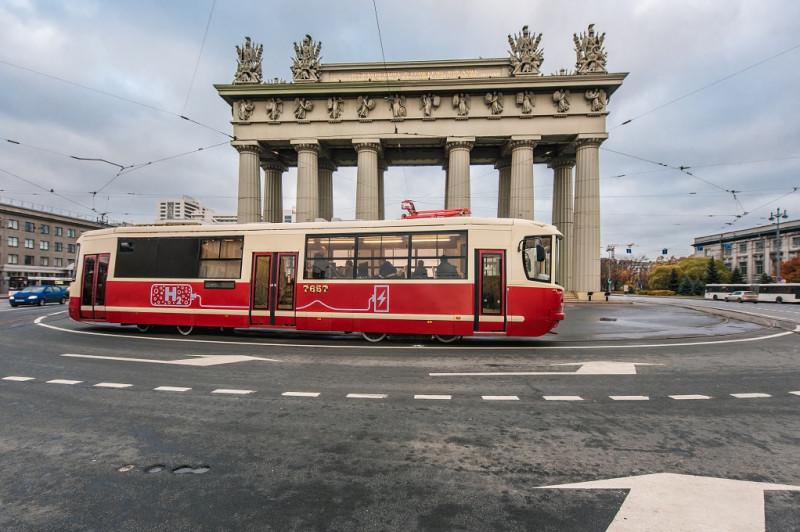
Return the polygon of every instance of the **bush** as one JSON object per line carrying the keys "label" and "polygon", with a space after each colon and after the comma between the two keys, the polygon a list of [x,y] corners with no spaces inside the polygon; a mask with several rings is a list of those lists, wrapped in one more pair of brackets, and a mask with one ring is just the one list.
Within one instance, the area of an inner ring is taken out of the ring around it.
{"label": "bush", "polygon": [[665,296],[674,296],[676,293],[670,290],[640,290],[642,291],[637,291],[637,295]]}

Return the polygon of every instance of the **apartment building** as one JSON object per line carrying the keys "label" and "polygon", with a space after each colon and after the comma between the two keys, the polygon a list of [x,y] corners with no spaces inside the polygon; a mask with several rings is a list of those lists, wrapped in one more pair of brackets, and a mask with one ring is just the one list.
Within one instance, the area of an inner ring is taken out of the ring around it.
{"label": "apartment building", "polygon": [[77,249],[77,238],[85,231],[102,228],[103,224],[36,208],[0,203],[0,294],[5,295],[11,290],[17,290],[25,286],[39,284],[61,284],[71,281]]}
{"label": "apartment building", "polygon": [[[737,267],[749,283],[756,282],[763,273],[775,277],[777,253],[778,229],[777,224],[761,226],[699,237],[694,239],[695,257],[713,257],[723,262],[730,271]],[[780,260],[785,261],[797,256],[800,251],[800,220],[780,222]]]}

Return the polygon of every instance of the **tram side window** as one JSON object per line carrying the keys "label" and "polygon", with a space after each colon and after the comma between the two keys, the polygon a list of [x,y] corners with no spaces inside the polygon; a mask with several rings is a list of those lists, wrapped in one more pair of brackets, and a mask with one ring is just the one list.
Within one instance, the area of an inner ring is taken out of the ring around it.
{"label": "tram side window", "polygon": [[354,278],[355,237],[349,236],[333,236],[331,237],[308,237],[306,244],[306,263],[304,271],[304,279]]}
{"label": "tram side window", "polygon": [[412,233],[412,278],[418,279],[451,278],[467,278],[467,235],[465,231],[455,233]]}
{"label": "tram side window", "polygon": [[215,238],[187,237],[169,238],[119,238],[118,243],[114,274],[117,278],[159,278],[163,279],[196,278],[235,279],[240,277],[243,251],[243,237]]}
{"label": "tram side window", "polygon": [[552,237],[526,237],[523,242],[522,253],[522,259],[526,275],[529,280],[547,282],[551,282],[551,265]]}
{"label": "tram side window", "polygon": [[235,279],[240,277],[243,251],[243,238],[238,238],[200,239],[200,257],[197,277],[202,278]]}
{"label": "tram side window", "polygon": [[409,277],[409,235],[366,235],[358,237],[357,278],[376,278],[393,279]]}

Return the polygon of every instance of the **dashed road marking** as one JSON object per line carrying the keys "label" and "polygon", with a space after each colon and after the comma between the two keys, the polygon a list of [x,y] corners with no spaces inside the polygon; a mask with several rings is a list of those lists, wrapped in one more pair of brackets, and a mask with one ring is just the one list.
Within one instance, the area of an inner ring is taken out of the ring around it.
{"label": "dashed road marking", "polygon": [[711,399],[711,396],[706,395],[692,394],[687,395],[670,395],[669,397],[676,400],[706,400]]}
{"label": "dashed road marking", "polygon": [[791,394],[795,395],[800,396],[800,391],[792,391],[788,393]]}
{"label": "dashed road marking", "polygon": [[320,392],[285,392],[280,395],[288,397],[301,397],[316,398],[320,396]]}
{"label": "dashed road marking", "polygon": [[94,387],[106,388],[119,389],[128,388],[134,386],[131,384],[122,383],[106,382],[100,382],[102,383],[95,384]]}
{"label": "dashed road marking", "polygon": [[3,380],[19,382],[22,382],[34,380],[35,379],[31,377],[13,376],[8,376],[1,379]]}
{"label": "dashed road marking", "polygon": [[612,400],[617,401],[649,401],[649,396],[609,396]]}
{"label": "dashed road marking", "polygon": [[736,398],[744,399],[757,398],[768,398],[773,397],[769,394],[763,393],[735,393],[730,395]]}
{"label": "dashed road marking", "polygon": [[353,393],[347,394],[347,398],[356,399],[385,399],[389,396],[386,394],[373,394]]}
{"label": "dashed road marking", "polygon": [[451,400],[453,396],[449,395],[433,395],[417,394],[419,395],[414,395],[414,399],[421,400]]}
{"label": "dashed road marking", "polygon": [[584,399],[579,396],[542,396],[547,401],[569,401],[573,402],[578,401],[583,401]]}
{"label": "dashed road marking", "polygon": [[213,394],[224,394],[241,395],[245,395],[255,393],[255,390],[237,389],[217,389],[210,392]]}
{"label": "dashed road marking", "polygon": [[52,379],[54,380],[45,381],[49,384],[55,384],[74,385],[82,383],[83,381],[76,380],[56,379]]}
{"label": "dashed road marking", "polygon": [[519,397],[517,396],[482,396],[482,399],[486,401],[519,401]]}
{"label": "dashed road marking", "polygon": [[180,392],[184,392],[192,390],[190,389],[192,388],[184,387],[161,386],[154,388],[154,391]]}

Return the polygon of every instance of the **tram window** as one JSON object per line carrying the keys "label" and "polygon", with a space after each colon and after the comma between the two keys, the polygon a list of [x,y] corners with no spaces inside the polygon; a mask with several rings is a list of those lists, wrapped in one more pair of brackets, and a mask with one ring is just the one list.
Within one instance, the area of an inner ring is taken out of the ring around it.
{"label": "tram window", "polygon": [[[416,233],[412,235],[412,258],[413,270],[412,275],[416,278],[430,279],[439,278],[465,278],[467,270],[466,252],[467,246],[467,235],[464,231],[456,233]],[[427,274],[427,278],[422,275],[423,270]]]}
{"label": "tram window", "polygon": [[308,237],[306,244],[306,262],[304,272],[304,279],[345,278],[353,278],[353,266],[355,250],[355,236],[335,236],[333,237]]}
{"label": "tram window", "polygon": [[[358,259],[359,265],[366,264],[372,278],[408,278],[409,246],[409,235],[365,235],[358,237]],[[360,266],[363,270],[364,266]]]}
{"label": "tram window", "polygon": [[200,240],[200,258],[197,270],[197,277],[204,278],[212,278],[231,279],[240,277],[243,251],[243,238],[217,238]]}
{"label": "tram window", "polygon": [[209,278],[232,279],[239,278],[241,273],[243,237],[216,238],[177,237],[179,238],[127,238],[119,240],[116,257],[115,276],[122,278]]}
{"label": "tram window", "polygon": [[551,282],[551,265],[552,237],[526,237],[523,242],[522,250],[522,259],[526,275],[529,280]]}

